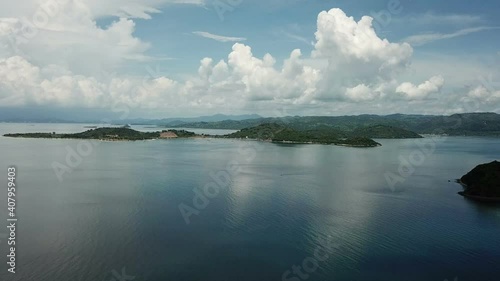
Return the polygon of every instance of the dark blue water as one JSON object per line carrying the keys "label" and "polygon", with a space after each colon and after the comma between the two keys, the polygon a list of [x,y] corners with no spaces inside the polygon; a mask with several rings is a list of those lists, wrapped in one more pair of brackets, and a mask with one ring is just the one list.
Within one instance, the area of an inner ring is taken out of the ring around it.
{"label": "dark blue water", "polygon": [[[473,203],[457,195],[461,187],[449,181],[458,178],[478,164],[500,158],[500,139],[451,137],[437,142],[434,152],[422,151],[414,140],[379,140],[383,147],[363,149],[316,145],[279,145],[268,143],[221,140],[166,140],[131,142],[100,142],[59,180],[52,166],[56,162],[67,166],[68,149],[77,151],[80,143],[76,140],[11,139],[0,137],[1,186],[6,187],[6,171],[9,164],[17,167],[18,189],[17,274],[8,273],[6,263],[7,245],[0,229],[0,279],[52,281],[67,280],[160,280],[412,280],[497,280],[500,273],[500,208]],[[0,124],[0,133],[16,131],[82,131],[81,125],[29,125]],[[389,173],[401,176],[397,170],[403,161],[419,151],[425,155],[407,170],[392,189],[384,177]],[[0,217],[7,219],[6,190],[1,190]],[[188,225],[179,208],[180,203],[193,209]],[[208,185],[213,197],[201,199],[193,189],[201,190]],[[198,209],[192,202],[197,199]]]}

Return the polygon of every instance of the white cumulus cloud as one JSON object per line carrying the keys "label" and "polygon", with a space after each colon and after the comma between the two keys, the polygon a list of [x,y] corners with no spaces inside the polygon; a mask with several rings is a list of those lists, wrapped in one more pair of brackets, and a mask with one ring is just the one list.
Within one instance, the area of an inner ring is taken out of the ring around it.
{"label": "white cumulus cloud", "polygon": [[443,86],[445,81],[443,77],[439,76],[434,76],[427,81],[419,85],[415,85],[409,82],[403,83],[396,88],[396,92],[404,95],[409,99],[420,99],[425,98],[430,94],[439,92]]}
{"label": "white cumulus cloud", "polygon": [[[144,111],[155,110],[174,113],[249,110],[266,115],[282,105],[298,111],[305,110],[316,114],[336,112],[341,108],[374,110],[397,110],[398,101],[421,100],[441,91],[445,80],[443,75],[419,78],[425,82],[419,84],[412,80],[402,78],[411,63],[414,49],[407,43],[395,43],[378,36],[373,27],[371,17],[365,16],[358,21],[336,8],[318,14],[313,52],[306,54],[296,48],[281,62],[270,54],[255,56],[250,45],[240,43],[246,38],[230,37],[197,31],[196,35],[224,42],[235,42],[224,59],[200,56],[200,66],[185,78],[176,80],[164,75],[150,75],[145,78],[133,76],[119,71],[133,62],[151,60],[147,54],[150,44],[135,36],[135,18],[147,19],[159,12],[165,5],[181,3],[203,5],[203,1],[178,0],[67,1],[59,6],[60,13],[55,13],[48,23],[36,29],[35,36],[26,36],[21,15],[29,15],[33,11],[25,11],[20,3],[9,18],[0,11],[0,106],[48,105],[62,107],[111,108],[116,102]],[[96,25],[96,19],[103,16],[116,16],[107,27]],[[494,100],[497,94],[486,94],[479,91],[474,96]],[[33,6],[34,1],[20,0]]]}

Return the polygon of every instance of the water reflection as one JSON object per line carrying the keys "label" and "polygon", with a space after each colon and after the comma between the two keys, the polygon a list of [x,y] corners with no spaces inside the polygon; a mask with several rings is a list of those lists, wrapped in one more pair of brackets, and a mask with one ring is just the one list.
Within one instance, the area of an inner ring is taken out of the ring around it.
{"label": "water reflection", "polygon": [[[301,263],[330,240],[334,245],[328,257],[307,280],[443,280],[457,275],[462,280],[493,280],[500,272],[496,268],[500,247],[497,242],[500,228],[500,212],[498,208],[469,201],[456,194],[461,187],[449,180],[459,177],[479,163],[489,162],[494,155],[500,155],[499,140],[484,138],[449,138],[392,193],[383,175],[388,171],[397,171],[400,155],[408,155],[417,147],[412,140],[380,140],[382,148],[362,149],[316,145],[279,145],[267,143],[226,140],[190,140],[102,143],[60,183],[55,175],[50,163],[64,160],[67,145],[74,146],[77,142],[70,140],[17,140],[0,137],[1,152],[0,165],[5,167],[14,163],[19,168],[19,215],[22,219],[19,230],[22,245],[18,266],[23,269],[11,280],[104,280],[113,269],[119,270],[124,267],[135,275],[137,280],[281,280],[283,272]],[[218,195],[186,226],[178,207],[181,202],[192,204],[194,188],[201,188],[214,179],[209,174],[226,169],[228,162],[239,162],[241,171],[232,176],[230,185],[221,189]],[[16,132],[20,130],[81,131],[81,125],[25,125],[1,124],[0,132]],[[255,150],[255,157],[240,153],[242,145],[251,145]],[[5,216],[5,202],[0,202],[0,216]],[[5,262],[5,256],[0,256],[0,262]],[[8,278],[1,271],[0,278]]]}

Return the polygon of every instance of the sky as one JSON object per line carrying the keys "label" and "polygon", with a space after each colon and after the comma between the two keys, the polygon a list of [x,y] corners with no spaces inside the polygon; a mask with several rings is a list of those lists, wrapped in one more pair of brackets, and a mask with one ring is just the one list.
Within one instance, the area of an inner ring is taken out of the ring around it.
{"label": "sky", "polygon": [[112,114],[121,118],[151,118],[188,117],[221,113],[233,115],[255,113],[263,116],[389,114],[395,113],[443,115],[466,112],[500,112],[500,18],[496,16],[500,4],[497,0],[454,1],[378,0],[366,1],[344,0],[45,0],[19,0],[0,2],[0,111],[60,116],[69,119],[72,115],[97,117]]}

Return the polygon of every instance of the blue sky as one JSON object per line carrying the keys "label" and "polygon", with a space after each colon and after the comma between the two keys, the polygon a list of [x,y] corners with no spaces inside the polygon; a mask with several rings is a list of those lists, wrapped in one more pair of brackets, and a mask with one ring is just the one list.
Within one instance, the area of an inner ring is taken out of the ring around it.
{"label": "blue sky", "polygon": [[[225,58],[234,42],[219,42],[194,35],[193,31],[202,31],[229,36],[246,38],[245,44],[251,45],[255,55],[260,56],[269,53],[282,61],[293,49],[299,48],[306,52],[312,52],[316,20],[318,13],[338,6],[349,15],[358,20],[364,15],[377,16],[387,15],[388,0],[360,1],[274,1],[242,1],[239,5],[231,6],[232,10],[226,10],[220,19],[217,7],[224,10],[228,7],[223,5],[224,1],[212,1],[205,7],[179,5],[168,7],[160,14],[154,15],[152,20],[138,20],[136,34],[153,45],[150,52],[153,56],[174,58],[164,64],[166,69],[170,69],[174,75],[180,71],[188,73],[197,67],[201,58],[205,56],[220,59]],[[495,11],[499,8],[500,4],[494,1],[457,1],[452,5],[448,2],[400,0],[402,10],[401,14],[391,14],[391,19],[381,18],[379,21],[382,27],[380,35],[395,43],[413,35],[427,33],[439,33],[448,34],[472,27],[500,27],[500,18],[495,16]],[[441,52],[463,56],[474,54],[479,56],[494,55],[499,51],[500,35],[499,30],[492,29],[444,40],[437,41],[417,47],[415,56]],[[100,24],[110,23],[108,18]],[[461,17],[467,20],[461,21]]]}
{"label": "blue sky", "polygon": [[[338,1],[274,0],[268,1],[206,0],[124,0],[88,1],[60,0],[53,10],[44,8],[44,1],[22,0],[15,3],[0,3],[0,79],[0,107],[38,108],[68,108],[110,111],[121,105],[127,107],[130,115],[154,117],[189,116],[220,113],[234,114],[255,113],[272,116],[285,114],[326,115],[373,113],[418,113],[441,114],[470,111],[496,111],[500,108],[499,73],[497,66],[500,59],[500,20],[496,15],[500,5],[497,1],[420,1],[410,0]],[[31,37],[26,35],[26,27],[31,23],[38,33]],[[46,22],[36,22],[35,15],[46,14]]]}

